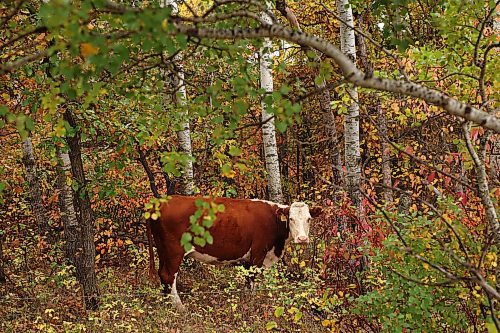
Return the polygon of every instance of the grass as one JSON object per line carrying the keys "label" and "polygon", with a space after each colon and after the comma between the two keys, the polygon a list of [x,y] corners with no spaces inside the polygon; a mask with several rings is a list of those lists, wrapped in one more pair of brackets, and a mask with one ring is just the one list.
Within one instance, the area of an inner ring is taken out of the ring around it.
{"label": "grass", "polygon": [[[182,333],[243,332],[333,332],[334,317],[338,318],[338,314],[333,311],[336,296],[338,305],[342,303],[338,296],[331,294],[312,269],[295,272],[295,276],[283,263],[259,275],[256,291],[249,291],[245,285],[245,272],[242,268],[207,266],[190,262],[184,263],[179,278],[181,297],[188,310],[184,313],[178,313],[161,293],[159,285],[152,284],[147,278],[147,254],[143,248],[133,246],[110,261],[97,263],[101,305],[98,311],[85,311],[82,306],[81,292],[70,267],[57,263],[58,258],[57,251],[43,254],[43,250],[30,249],[28,258],[18,249],[8,251],[7,256],[15,259],[7,267],[9,282],[0,287],[0,332],[155,332]],[[54,260],[37,260],[38,255]]]}

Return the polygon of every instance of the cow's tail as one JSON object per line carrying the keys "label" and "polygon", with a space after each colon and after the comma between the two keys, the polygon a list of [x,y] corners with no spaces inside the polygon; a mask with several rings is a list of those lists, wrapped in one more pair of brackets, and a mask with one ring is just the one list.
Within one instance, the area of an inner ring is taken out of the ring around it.
{"label": "cow's tail", "polygon": [[153,246],[153,239],[151,229],[151,219],[147,219],[146,221],[147,235],[148,242],[149,260],[149,277],[151,281],[154,281],[156,276],[155,271],[155,266]]}

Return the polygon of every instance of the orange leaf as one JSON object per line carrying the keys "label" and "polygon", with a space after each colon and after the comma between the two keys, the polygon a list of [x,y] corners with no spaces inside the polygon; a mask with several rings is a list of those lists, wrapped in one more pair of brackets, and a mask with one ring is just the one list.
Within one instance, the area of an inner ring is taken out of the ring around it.
{"label": "orange leaf", "polygon": [[80,51],[83,57],[87,58],[88,57],[97,54],[99,50],[99,48],[92,45],[93,44],[87,43],[82,43],[80,46]]}

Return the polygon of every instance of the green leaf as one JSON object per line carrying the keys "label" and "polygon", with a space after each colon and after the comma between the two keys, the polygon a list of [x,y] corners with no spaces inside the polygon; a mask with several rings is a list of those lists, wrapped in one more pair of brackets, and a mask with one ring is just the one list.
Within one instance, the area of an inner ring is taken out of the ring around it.
{"label": "green leaf", "polygon": [[213,244],[213,238],[211,234],[210,235],[209,231],[206,231],[204,235],[204,237],[207,243],[209,244]]}
{"label": "green leaf", "polygon": [[5,116],[8,112],[8,107],[5,105],[0,105],[0,116]]}
{"label": "green leaf", "polygon": [[25,126],[27,130],[32,131],[33,131],[34,127],[34,122],[32,118],[31,117],[27,117],[25,121]]}
{"label": "green leaf", "polygon": [[181,238],[181,245],[185,246],[186,244],[190,244],[190,243],[192,239],[192,235],[190,233],[186,232],[184,233],[183,234]]}
{"label": "green leaf", "polygon": [[224,204],[219,204],[217,207],[217,211],[223,213],[225,212],[225,208]]}
{"label": "green leaf", "polygon": [[285,309],[284,307],[277,307],[274,312],[274,316],[277,318],[281,317],[284,313]]}
{"label": "green leaf", "polygon": [[229,154],[232,156],[237,156],[241,155],[242,152],[240,148],[235,146],[230,146],[229,150]]}
{"label": "green leaf", "polygon": [[288,126],[287,125],[285,122],[278,122],[280,121],[276,122],[276,128],[282,133],[284,133],[286,130]]}
{"label": "green leaf", "polygon": [[194,239],[194,243],[199,246],[204,247],[206,244],[206,240],[203,238],[196,236]]}
{"label": "green leaf", "polygon": [[270,331],[277,328],[278,326],[276,322],[274,321],[270,321],[266,323],[266,330],[269,331]]}

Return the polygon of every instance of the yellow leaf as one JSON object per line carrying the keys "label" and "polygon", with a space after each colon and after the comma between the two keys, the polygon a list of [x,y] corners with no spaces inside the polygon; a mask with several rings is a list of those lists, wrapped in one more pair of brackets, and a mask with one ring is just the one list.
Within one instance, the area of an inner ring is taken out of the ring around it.
{"label": "yellow leaf", "polygon": [[300,269],[301,268],[305,267],[306,264],[305,261],[301,261],[299,265]]}
{"label": "yellow leaf", "polygon": [[327,327],[330,326],[331,322],[331,321],[326,319],[322,321],[322,325],[323,327]]}
{"label": "yellow leaf", "polygon": [[153,220],[157,220],[159,216],[157,213],[153,213],[152,215],[151,213],[151,219]]}
{"label": "yellow leaf", "polygon": [[123,242],[127,245],[131,245],[134,243],[129,239],[127,239]]}
{"label": "yellow leaf", "polygon": [[89,57],[98,53],[99,49],[100,48],[96,47],[89,43],[82,43],[80,46],[80,51],[82,56],[86,58],[87,57]]}

